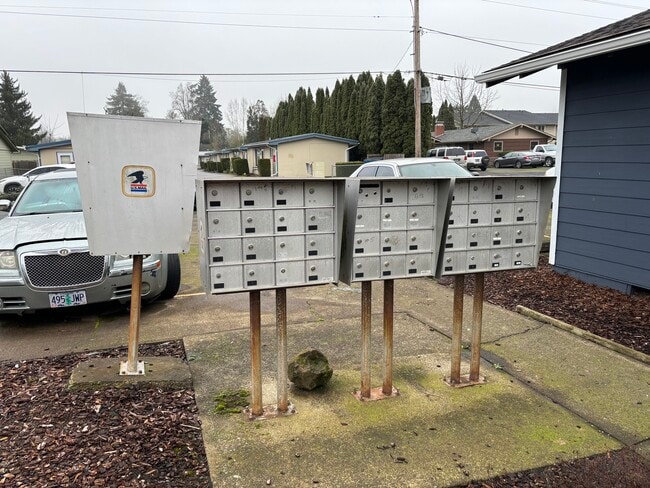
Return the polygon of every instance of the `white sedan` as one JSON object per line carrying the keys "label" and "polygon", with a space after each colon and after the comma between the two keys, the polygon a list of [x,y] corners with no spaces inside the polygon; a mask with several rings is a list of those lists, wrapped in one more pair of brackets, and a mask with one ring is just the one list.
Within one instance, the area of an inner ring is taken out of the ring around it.
{"label": "white sedan", "polygon": [[75,168],[74,164],[58,164],[56,165],[47,165],[34,168],[21,175],[10,176],[0,180],[0,194],[5,193],[20,193],[30,180],[39,175],[57,170]]}

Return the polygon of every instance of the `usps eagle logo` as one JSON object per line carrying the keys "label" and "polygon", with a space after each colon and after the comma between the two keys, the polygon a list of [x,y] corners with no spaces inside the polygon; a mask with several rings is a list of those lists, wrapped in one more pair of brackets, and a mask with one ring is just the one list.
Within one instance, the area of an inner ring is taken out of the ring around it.
{"label": "usps eagle logo", "polygon": [[125,196],[130,197],[152,197],[155,193],[155,172],[153,168],[149,166],[130,165],[122,168],[122,191]]}

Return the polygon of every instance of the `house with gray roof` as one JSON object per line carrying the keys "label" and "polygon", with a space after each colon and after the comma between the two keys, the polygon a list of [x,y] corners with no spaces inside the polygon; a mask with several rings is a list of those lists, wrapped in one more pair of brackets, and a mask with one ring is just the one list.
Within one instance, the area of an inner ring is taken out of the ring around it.
{"label": "house with gray roof", "polygon": [[650,290],[650,62],[650,9],[638,14],[481,73],[475,80],[492,86],[518,76],[522,77],[556,65],[561,71],[557,157],[555,170],[558,178],[554,195],[550,261],[555,270],[592,282],[630,293],[638,288]]}
{"label": "house with gray roof", "polygon": [[12,142],[4,128],[0,125],[0,178],[13,175],[12,158],[12,153],[17,153],[18,149],[13,142]]}
{"label": "house with gray roof", "polygon": [[472,117],[472,126],[479,127],[488,126],[518,124],[523,124],[541,131],[550,134],[554,137],[557,135],[558,113],[535,113],[524,110],[483,110],[476,117]]}

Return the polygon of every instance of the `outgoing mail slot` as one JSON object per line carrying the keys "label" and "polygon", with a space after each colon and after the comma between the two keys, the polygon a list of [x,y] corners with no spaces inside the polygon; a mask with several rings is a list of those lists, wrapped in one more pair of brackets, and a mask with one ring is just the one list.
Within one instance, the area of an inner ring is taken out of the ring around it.
{"label": "outgoing mail slot", "polygon": [[219,264],[223,265],[230,264],[237,264],[242,262],[242,250],[241,239],[236,238],[234,239],[212,239],[208,240],[209,253],[210,259],[210,264]]}
{"label": "outgoing mail slot", "polygon": [[239,196],[239,185],[236,183],[208,183],[206,190],[206,210],[215,209],[239,208],[240,197]]}
{"label": "outgoing mail slot", "polygon": [[492,231],[492,227],[476,227],[467,229],[467,250],[478,249],[482,249],[490,247],[491,243]]}
{"label": "outgoing mail slot", "polygon": [[454,204],[461,204],[468,203],[469,199],[469,182],[466,180],[456,180],[454,187],[453,192],[452,200]]}
{"label": "outgoing mail slot", "polygon": [[464,227],[468,225],[468,216],[469,206],[465,204],[452,204],[449,217],[449,227]]}
{"label": "outgoing mail slot", "polygon": [[514,228],[510,226],[494,226],[490,228],[491,232],[491,247],[495,248],[499,248],[510,247],[514,244],[513,238]]}
{"label": "outgoing mail slot", "polygon": [[513,237],[515,246],[522,245],[536,245],[535,238],[537,230],[537,225],[522,225],[514,228],[514,233]]}
{"label": "outgoing mail slot", "polygon": [[405,206],[391,207],[385,206],[380,209],[381,221],[381,230],[400,229],[406,229],[407,209]]}
{"label": "outgoing mail slot", "polygon": [[273,210],[263,210],[258,211],[248,210],[246,211],[242,211],[241,216],[242,233],[244,236],[258,234],[273,234]]}
{"label": "outgoing mail slot", "polygon": [[468,222],[469,226],[474,226],[478,225],[481,226],[490,225],[491,217],[491,204],[473,204],[469,205],[468,212]]}
{"label": "outgoing mail slot", "polygon": [[455,274],[464,273],[465,271],[466,251],[462,251],[446,252],[444,253],[442,274]]}
{"label": "outgoing mail slot", "polygon": [[467,248],[468,229],[464,228],[449,228],[444,244],[445,249],[450,250],[463,250]]}
{"label": "outgoing mail slot", "polygon": [[407,276],[429,276],[433,275],[433,254],[429,253],[423,254],[410,254],[406,256],[406,270]]}
{"label": "outgoing mail slot", "polygon": [[327,258],[329,259],[309,260],[305,261],[306,271],[307,283],[329,283],[334,281],[334,258]]}
{"label": "outgoing mail slot", "polygon": [[210,267],[210,285],[212,293],[217,293],[229,291],[243,290],[243,270],[242,266],[217,266],[215,267]]}
{"label": "outgoing mail slot", "polygon": [[490,257],[490,268],[493,270],[506,269],[510,269],[512,257],[512,249],[496,249],[491,252]]}
{"label": "outgoing mail slot", "polygon": [[404,255],[388,255],[380,257],[380,278],[390,279],[391,278],[397,278],[406,276],[405,257]]}
{"label": "outgoing mail slot", "polygon": [[288,235],[286,236],[281,236],[275,237],[275,249],[276,259],[281,261],[295,259],[303,259],[305,256],[305,236],[301,235]]}
{"label": "outgoing mail slot", "polygon": [[355,224],[356,231],[378,231],[380,227],[380,213],[381,209],[378,207],[358,207]]}
{"label": "outgoing mail slot", "polygon": [[274,237],[246,237],[242,240],[243,262],[260,261],[270,261],[275,258],[274,247]]}
{"label": "outgoing mail slot", "polygon": [[379,269],[380,257],[355,257],[353,261],[353,281],[364,281],[378,279],[379,277]]}
{"label": "outgoing mail slot", "polygon": [[433,250],[434,235],[435,231],[433,230],[416,230],[407,232],[407,238],[406,249],[408,253],[432,252]]}
{"label": "outgoing mail slot", "polygon": [[502,225],[500,224],[510,225],[514,223],[514,203],[493,203],[491,207],[492,219],[491,221],[493,225]]}
{"label": "outgoing mail slot", "polygon": [[241,223],[239,211],[226,211],[222,212],[208,212],[206,217],[208,222],[208,237],[216,237],[237,236],[241,236]]}
{"label": "outgoing mail slot", "polygon": [[535,223],[537,219],[537,202],[517,202],[514,207],[514,220],[516,224],[523,223]]}
{"label": "outgoing mail slot", "polygon": [[375,180],[369,181],[365,180],[360,183],[359,187],[358,200],[358,206],[372,206],[379,205],[381,201],[381,185],[379,181]]}
{"label": "outgoing mail slot", "polygon": [[333,234],[310,234],[306,236],[306,257],[330,257],[334,256],[334,238]]}
{"label": "outgoing mail slot", "polygon": [[477,178],[469,181],[469,203],[477,203],[482,202],[487,203],[492,201],[492,189],[493,191],[492,179]]}
{"label": "outgoing mail slot", "polygon": [[393,253],[402,253],[406,252],[406,231],[397,231],[395,232],[382,232],[380,236],[380,248],[382,254]]}
{"label": "outgoing mail slot", "polygon": [[535,256],[535,247],[524,247],[522,248],[512,248],[512,260],[511,264],[513,268],[520,268],[518,267],[527,268],[536,267],[537,265],[534,258]]}
{"label": "outgoing mail slot", "polygon": [[379,232],[361,232],[356,234],[355,232],[353,252],[355,256],[359,255],[380,254],[380,236]]}
{"label": "outgoing mail slot", "polygon": [[304,210],[300,209],[282,209],[280,210],[274,210],[274,231],[276,234],[291,233],[302,233],[305,231]]}
{"label": "outgoing mail slot", "polygon": [[275,263],[263,263],[265,264],[244,265],[243,270],[243,274],[244,288],[264,288],[273,287],[275,284]]}
{"label": "outgoing mail slot", "polygon": [[305,266],[304,261],[289,261],[287,262],[279,262],[275,264],[276,283],[278,286],[299,285],[305,283]]}
{"label": "outgoing mail slot", "polygon": [[466,257],[466,266],[465,268],[467,272],[482,272],[490,270],[489,263],[491,250],[482,250],[474,251],[468,250]]}
{"label": "outgoing mail slot", "polygon": [[332,206],[334,203],[334,188],[332,182],[322,181],[305,181],[304,186],[304,198],[305,206],[309,207],[320,206]]}
{"label": "outgoing mail slot", "polygon": [[407,229],[432,229],[434,226],[434,213],[435,207],[432,205],[425,205],[421,206],[409,206],[407,209]]}
{"label": "outgoing mail slot", "polygon": [[258,208],[265,208],[272,207],[272,187],[271,183],[249,183],[241,183],[240,195],[242,208],[249,208],[253,207]]}
{"label": "outgoing mail slot", "polygon": [[514,200],[518,202],[521,201],[535,201],[538,199],[537,184],[537,180],[529,178],[517,178],[515,181],[515,196]]}
{"label": "outgoing mail slot", "polygon": [[430,204],[434,203],[436,195],[436,183],[430,180],[409,180],[408,199],[408,204]]}
{"label": "outgoing mail slot", "polygon": [[514,201],[514,197],[515,181],[510,178],[506,179],[496,178],[493,183],[492,196],[492,202],[510,202]]}
{"label": "outgoing mail slot", "polygon": [[381,198],[382,205],[407,205],[408,185],[407,181],[384,181],[382,184],[382,200]]}
{"label": "outgoing mail slot", "polygon": [[305,232],[334,232],[334,210],[331,208],[309,208],[305,210]]}
{"label": "outgoing mail slot", "polygon": [[304,201],[303,184],[296,182],[273,182],[273,203],[275,207],[299,207],[303,206]]}

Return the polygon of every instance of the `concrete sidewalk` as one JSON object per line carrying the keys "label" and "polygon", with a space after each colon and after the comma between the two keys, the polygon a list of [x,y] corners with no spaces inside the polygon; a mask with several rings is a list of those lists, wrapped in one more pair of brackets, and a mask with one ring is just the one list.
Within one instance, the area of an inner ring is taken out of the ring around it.
{"label": "concrete sidewalk", "polygon": [[[221,415],[214,413],[217,395],[250,388],[250,366],[247,294],[211,297],[215,332],[184,337],[198,403],[212,479],[215,486],[378,486],[452,486],[509,472],[524,470],[631,445],[650,458],[650,366],[570,333],[485,303],[481,373],[488,378],[485,385],[456,389],[444,385],[443,377],[449,374],[453,291],[427,278],[395,281],[394,385],[400,396],[376,402],[358,402],[352,394],[361,385],[360,287],[317,286],[288,290],[288,349],[290,358],[308,347],[317,348],[328,357],[335,373],[327,388],[309,393],[290,389],[289,398],[298,411],[294,416],[250,422],[241,414]],[[263,396],[265,406],[276,402],[276,353],[274,293],[262,292]],[[373,286],[372,387],[382,386],[382,284],[376,282]],[[464,339],[470,338],[471,300],[466,300]]]}

